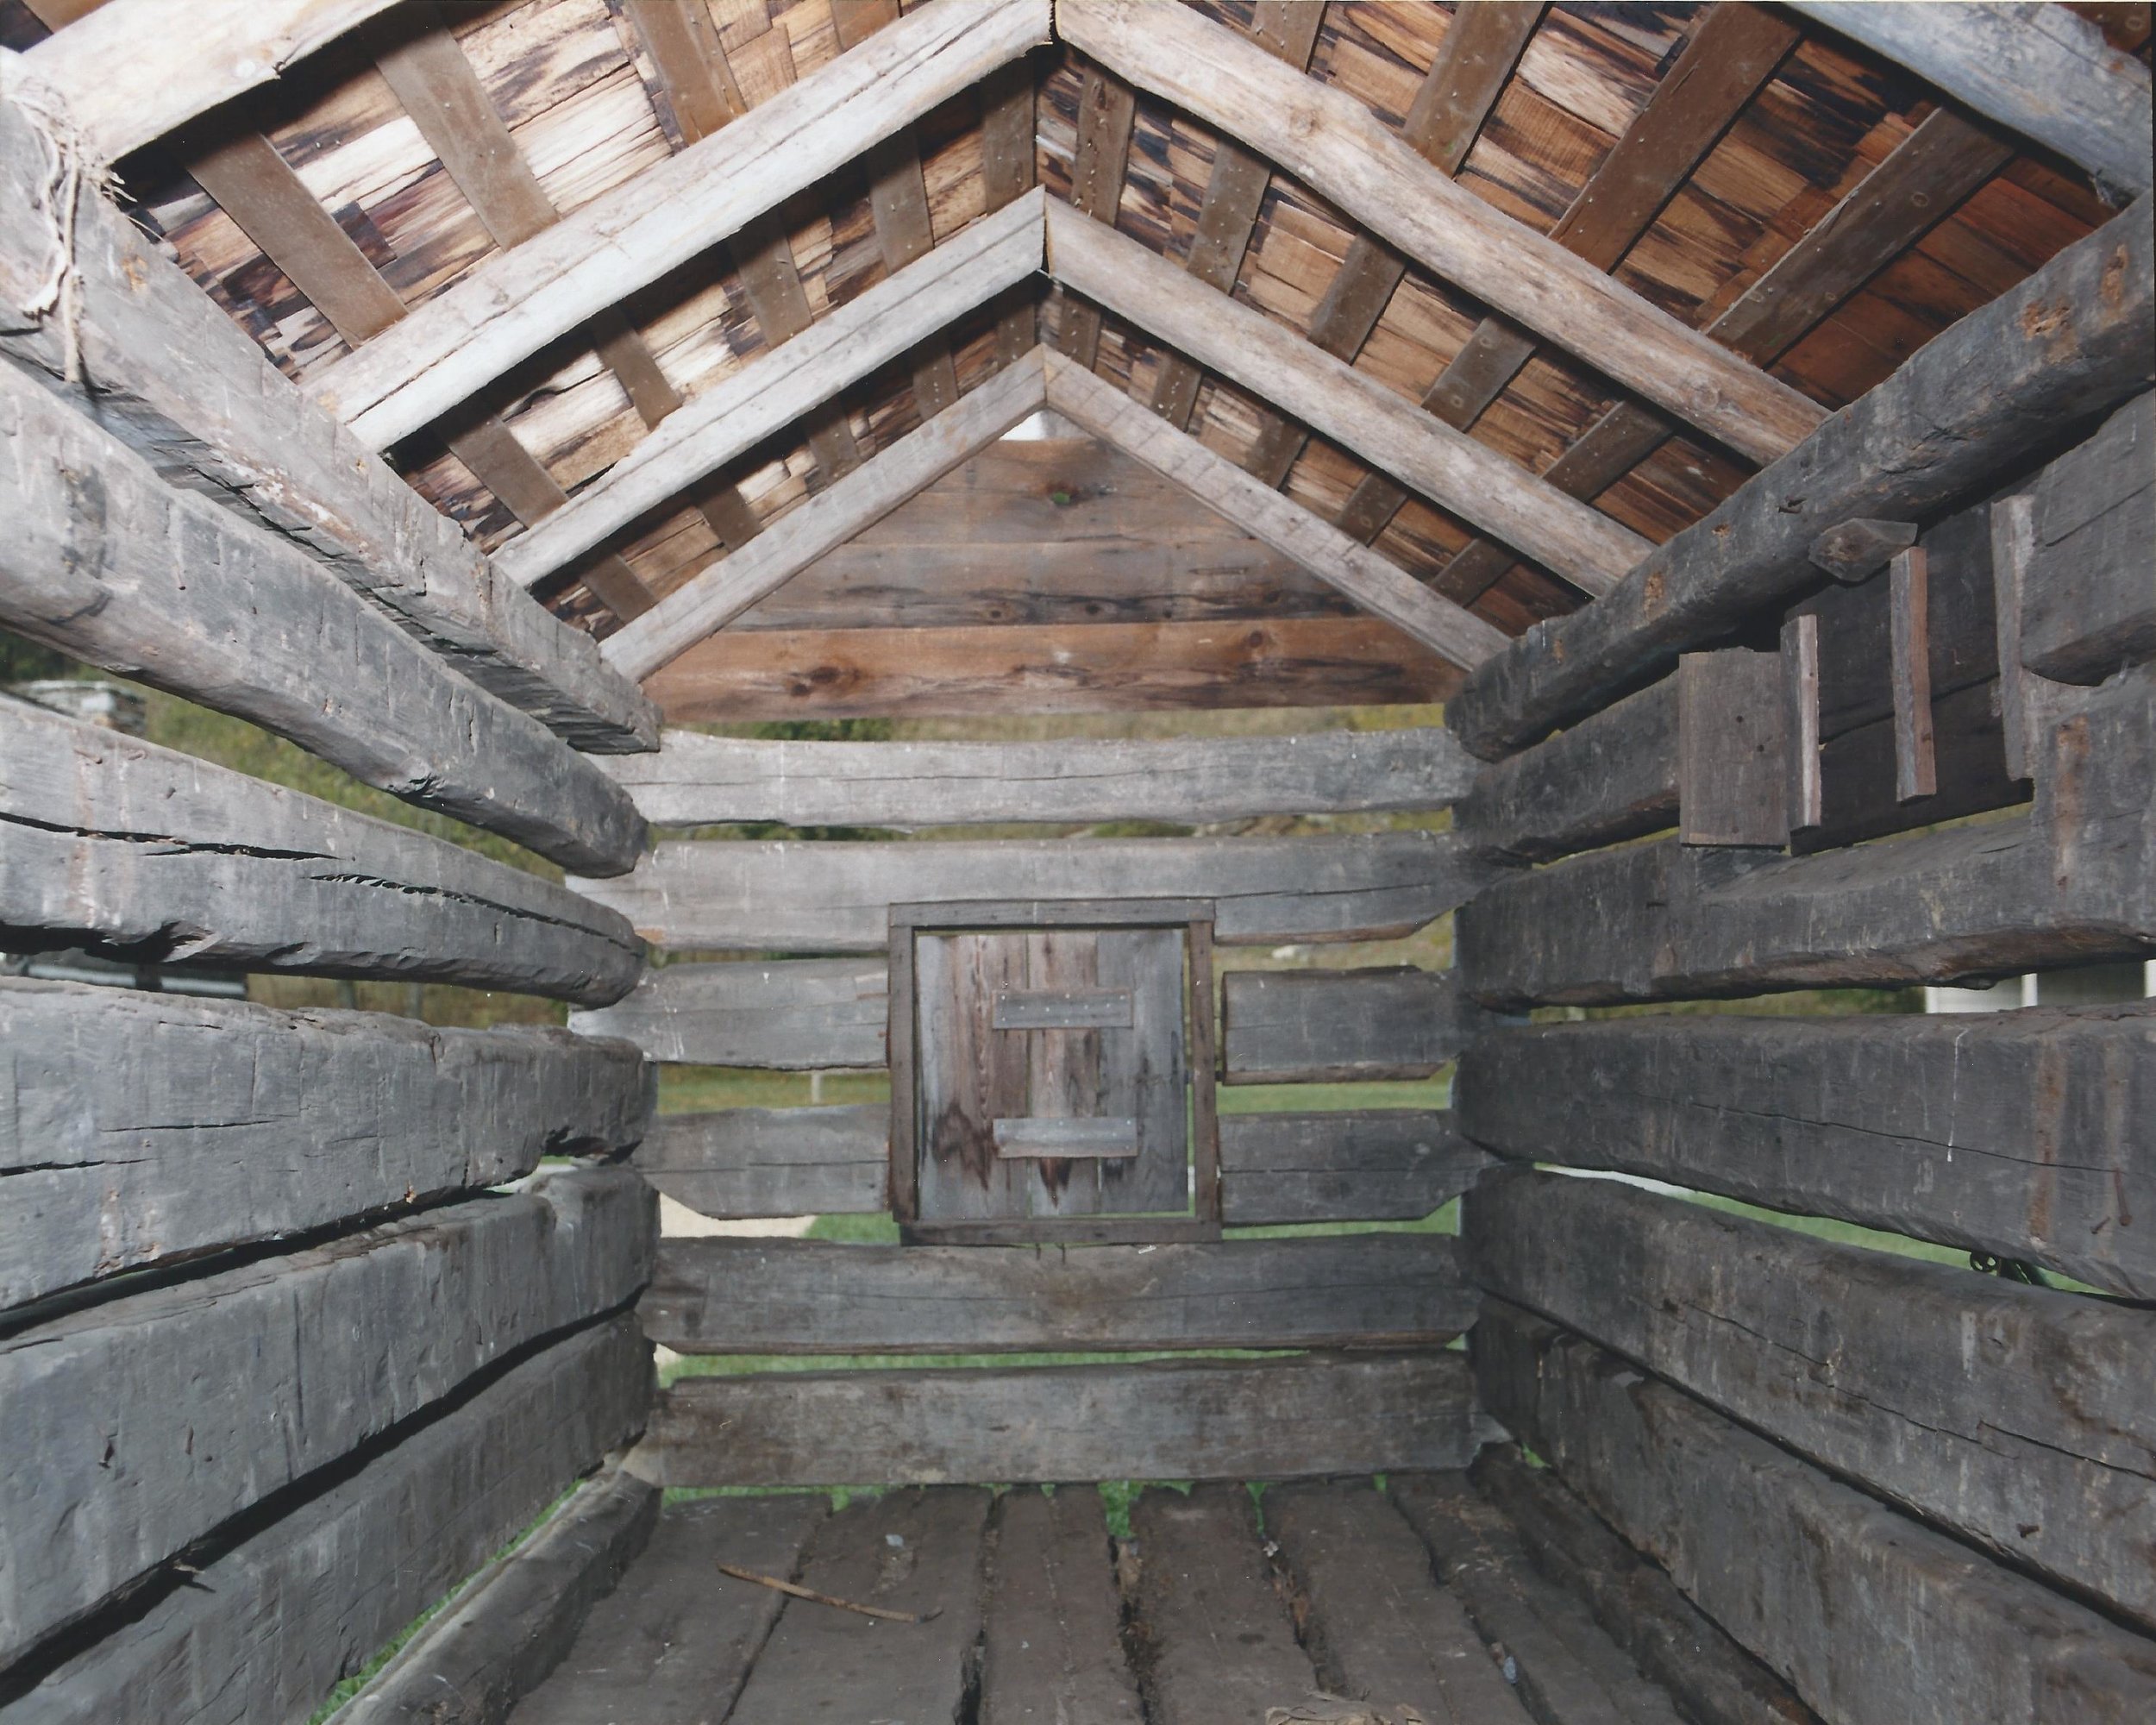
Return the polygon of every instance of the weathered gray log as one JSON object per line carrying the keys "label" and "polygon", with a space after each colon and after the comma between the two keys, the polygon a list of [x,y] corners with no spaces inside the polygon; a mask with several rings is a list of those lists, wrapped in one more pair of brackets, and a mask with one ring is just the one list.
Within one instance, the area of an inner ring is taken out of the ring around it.
{"label": "weathered gray log", "polygon": [[1821,530],[1854,516],[1928,522],[1975,495],[2027,453],[2148,386],[2156,365],[2152,212],[2145,200],[2058,255],[2024,282],[1936,337],[1895,373],[1639,565],[1615,589],[1583,611],[1539,625],[1477,670],[1447,706],[1447,723],[1471,751],[1491,759],[1521,747],[1667,670],[1681,651],[1712,642],[1764,607],[1798,598],[1821,580],[1808,549]]}
{"label": "weathered gray log", "polygon": [[626,1302],[648,1277],[655,1239],[655,1201],[643,1182],[624,1169],[551,1175],[522,1195],[490,1196],[348,1236],[324,1246],[111,1301],[0,1340],[0,1451],[39,1458],[35,1488],[0,1502],[10,1564],[0,1575],[0,1660],[16,1655],[260,1499],[348,1454],[520,1347]]}
{"label": "weathered gray log", "polygon": [[631,1163],[661,1193],[703,1215],[725,1219],[882,1212],[888,1208],[888,1105],[868,1104],[773,1109],[738,1109],[656,1118]]}
{"label": "weathered gray log", "polygon": [[649,941],[668,949],[835,953],[882,951],[888,946],[888,911],[893,903],[1025,900],[1211,900],[1217,907],[1216,938],[1227,944],[1376,939],[1406,935],[1463,902],[1501,873],[1450,835],[1411,831],[1307,837],[857,843],[674,842],[662,844],[625,879],[572,883],[599,901],[622,911]]}
{"label": "weathered gray log", "polygon": [[992,1496],[983,1490],[906,1490],[857,1499],[817,1525],[799,1572],[801,1584],[833,1597],[913,1615],[918,1621],[894,1637],[892,1626],[849,1612],[793,1602],[783,1609],[727,1720],[730,1725],[794,1725],[805,1720],[937,1721],[959,1718],[981,1625],[981,1546]]}
{"label": "weathered gray log", "polygon": [[662,1486],[818,1484],[868,1479],[903,1484],[983,1479],[1012,1483],[1124,1478],[1256,1478],[1465,1465],[1476,1445],[1463,1357],[1443,1349],[1252,1362],[1194,1360],[1109,1365],[906,1371],[886,1370],[680,1378],[657,1402],[638,1469]]}
{"label": "weathered gray log", "polygon": [[1488,766],[1454,811],[1454,831],[1476,848],[1507,859],[1540,862],[1660,831],[1674,825],[1678,810],[1677,685],[1672,676],[1581,720],[1568,730],[1503,762]]}
{"label": "weathered gray log", "polygon": [[1453,1590],[1438,1585],[1422,1542],[1385,1496],[1361,1482],[1294,1483],[1273,1488],[1263,1497],[1264,1527],[1294,1584],[1300,1639],[1310,1651],[1325,1691],[1369,1703],[1387,1717],[1400,1717],[1407,1707],[1426,1721],[1473,1721],[1477,1725],[1525,1725],[1530,1717]]}
{"label": "weathered gray log", "polygon": [[516,1725],[588,1725],[600,1718],[613,1725],[675,1725],[725,1716],[787,1601],[785,1595],[718,1571],[720,1561],[780,1578],[798,1574],[803,1547],[828,1512],[828,1500],[807,1493],[695,1499],[667,1506],[651,1540],[624,1585],[599,1603],[554,1674],[516,1709]]}
{"label": "weathered gray log", "polygon": [[281,374],[243,329],[84,176],[78,184],[71,240],[72,329],[86,382],[67,386],[63,319],[29,312],[53,264],[52,147],[18,105],[0,104],[0,350],[58,388],[174,483],[196,490],[290,541],[387,612],[489,692],[524,710],[580,748],[611,752],[652,747],[659,731],[656,708],[603,662],[593,639],[547,612],[336,419]]}
{"label": "weathered gray log", "polygon": [[290,739],[363,781],[417,805],[499,831],[566,867],[603,875],[629,869],[642,850],[643,824],[625,792],[539,723],[471,682],[294,546],[192,492],[168,486],[140,455],[10,365],[0,367],[0,494],[11,529],[0,544],[0,623],[60,651],[248,719]]}
{"label": "weathered gray log", "polygon": [[1506,1515],[1537,1567],[1588,1604],[1597,1623],[1651,1680],[1669,1690],[1686,1718],[1722,1725],[1814,1725],[1817,1716],[1783,1683],[1682,1594],[1663,1570],[1639,1557],[1547,1468],[1532,1467],[1515,1446],[1485,1448],[1470,1472],[1472,1482]]}
{"label": "weathered gray log", "polygon": [[2050,465],[2033,487],[2034,542],[2022,580],[2021,649],[2024,667],[2045,677],[2071,683],[2096,683],[2128,665],[2156,657],[2156,574],[2151,571],[2151,545],[2156,545],[2156,392],[2145,394],[2115,414],[2096,436]]}
{"label": "weathered gray log", "polygon": [[1235,1084],[1426,1078],[1449,1063],[1483,1026],[1489,1017],[1464,996],[1451,972],[1400,967],[1350,971],[1230,971],[1223,977],[1224,1082]]}
{"label": "weathered gray log", "polygon": [[1632,1544],[1656,1559],[1689,1597],[1835,1725],[1960,1725],[1975,1717],[2015,1725],[2059,1719],[2114,1725],[2142,1720],[2156,1678],[2156,1644],[1863,1494],[1603,1351],[1516,1310],[1493,1303],[1474,1338],[1477,1382],[1486,1402]]}
{"label": "weathered gray log", "polygon": [[268,1524],[198,1554],[199,1573],[166,1572],[142,1609],[20,1694],[0,1676],[0,1722],[11,1725],[242,1725],[309,1718],[336,1681],[363,1670],[382,1647],[492,1555],[570,1482],[642,1427],[650,1386],[649,1349],[627,1315],[586,1328],[515,1365],[476,1393],[414,1427],[323,1491]]}
{"label": "weathered gray log", "polygon": [[1678,1716],[1668,1696],[1642,1677],[1635,1665],[1595,1623],[1583,1600],[1537,1570],[1507,1518],[1472,1488],[1464,1474],[1391,1477],[1388,1493],[1425,1544],[1433,1569],[1451,1593],[1460,1598],[1481,1638],[1501,1660],[1520,1699],[1540,1725],[1676,1725]]}
{"label": "weathered gray log", "polygon": [[887,968],[881,960],[834,959],[772,963],[729,963],[669,965],[647,971],[633,992],[606,1010],[572,1013],[570,1027],[584,1034],[619,1037],[635,1043],[656,1062],[804,1070],[880,1068],[886,1063]]}
{"label": "weathered gray log", "polygon": [[496,862],[461,846],[20,701],[0,698],[0,932],[15,949],[80,946],[133,960],[182,960],[238,969],[429,980],[542,994],[594,1005],[621,997],[640,971],[642,948],[624,918],[537,875]]}
{"label": "weathered gray log", "polygon": [[537,1686],[563,1658],[599,1598],[611,1593],[644,1548],[658,1521],[662,1493],[632,1475],[610,1469],[581,1487],[525,1544],[477,1578],[448,1609],[424,1626],[341,1712],[343,1725],[500,1725],[520,1699]]}
{"label": "weathered gray log", "polygon": [[2156,1376],[2148,1372],[2156,1317],[2131,1308],[1835,1243],[1616,1183],[1517,1170],[1490,1176],[1464,1205],[1463,1230],[1474,1275],[1494,1293],[1614,1349],[1819,1462],[2009,1558],[2156,1625],[2156,1573],[2146,1561],[2156,1529]]}
{"label": "weathered gray log", "polygon": [[291,1013],[241,1002],[18,979],[0,981],[0,1309],[125,1270],[326,1226],[340,1220],[519,1178],[547,1155],[617,1153],[640,1140],[649,1105],[649,1071],[633,1046],[541,1028],[437,1029],[392,1015],[333,1011]]}
{"label": "weathered gray log", "polygon": [[2156,1299],[2156,1004],[2071,1009],[1839,1019],[1709,1016],[1516,1027],[1482,1038],[1464,1055],[1454,1086],[1456,1121],[1475,1142],[1516,1160],[1621,1170],[1796,1213],[1817,1214],[2040,1264],[2114,1292]]}
{"label": "weathered gray log", "polygon": [[1265,1113],[1223,1116],[1219,1121],[1222,1220],[1231,1226],[1362,1220],[1421,1220],[1471,1186],[1496,1160],[1458,1135],[1449,1113],[1440,1111],[1382,1109],[1318,1113]]}
{"label": "weathered gray log", "polygon": [[1476,1296],[1458,1274],[1452,1239],[1428,1233],[1070,1248],[858,1245],[797,1240],[694,1239],[667,1241],[638,1313],[653,1340],[684,1353],[956,1353],[1167,1348],[1403,1346],[1442,1344],[1472,1324]]}
{"label": "weathered gray log", "polygon": [[1150,1657],[1141,1667],[1148,1718],[1163,1725],[1208,1725],[1214,1721],[1266,1719],[1275,1709],[1298,1709],[1310,1699],[1316,1684],[1310,1659],[1299,1644],[1294,1617],[1273,1581],[1255,1504],[1241,1485],[1201,1483],[1187,1493],[1157,1487],[1144,1491],[1131,1509],[1138,1559],[1132,1613]]}
{"label": "weathered gray log", "polygon": [[1491,1007],[1759,994],[1771,989],[1839,985],[1899,985],[2065,965],[2156,952],[2156,797],[2152,797],[2149,762],[2156,758],[2156,674],[2146,667],[2088,693],[2076,693],[2039,741],[2036,802],[2030,815],[1802,857],[1760,862],[1760,853],[1686,849],[1671,841],[1576,858],[1497,886],[1465,907],[1457,921],[1456,963],[1470,993]]}
{"label": "weathered gray log", "polygon": [[1101,1500],[1098,1491],[1074,1488],[1052,1493],[1020,1490],[998,1495],[988,1550],[980,1714],[981,1725],[1035,1725],[1050,1717],[1097,1725],[1138,1725],[1144,1714],[1121,1641],[1121,1609]]}
{"label": "weathered gray log", "polygon": [[1429,809],[1445,806],[1467,790],[1476,764],[1441,728],[1426,727],[1390,731],[1320,732],[1293,737],[988,743],[837,743],[736,739],[669,730],[658,753],[612,762],[608,768],[652,823],[679,825],[769,820],[797,826],[860,825],[899,829],[1003,821],[1081,822],[1143,819],[1191,825],[1267,815]]}

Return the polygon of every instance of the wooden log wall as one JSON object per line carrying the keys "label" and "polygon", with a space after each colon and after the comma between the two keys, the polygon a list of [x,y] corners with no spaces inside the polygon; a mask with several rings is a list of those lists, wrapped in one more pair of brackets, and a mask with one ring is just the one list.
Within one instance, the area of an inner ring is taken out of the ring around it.
{"label": "wooden log wall", "polygon": [[[2151,1270],[2145,1217],[2156,1194],[2156,1009],[2136,1003],[1925,1017],[1662,1014],[1484,1026],[1461,1057],[1453,1118],[1465,1141],[1514,1165],[1479,1180],[1463,1200],[1463,1250],[1485,1299],[1470,1341],[1483,1402],[1557,1477],[1682,1595],[1654,1606],[1664,1634],[1689,1611],[1759,1662],[1828,1725],[1931,1719],[2136,1718],[2156,1686],[2156,1596],[2149,1588]],[[1462,992],[1489,1012],[1683,1002],[1836,985],[1890,988],[2156,956],[2156,685],[2147,554],[2152,404],[2147,211],[2138,209],[1945,336],[1586,612],[1520,642],[1471,676],[1448,722],[1489,764],[1460,806],[1455,831],[1482,856],[1548,864],[1498,882],[1462,909],[1457,942]],[[1810,1216],[1908,1236],[1902,1250],[1815,1237]],[[1606,1583],[1588,1583],[1600,1615],[1639,1616]],[[1764,1207],[1759,1220],[1708,1207],[1697,1193]],[[2112,370],[2091,398],[2082,369],[2100,349]],[[1972,1253],[1971,1266],[1921,1257],[1918,1241]],[[1708,1716],[1773,1716],[1734,1697]]]}

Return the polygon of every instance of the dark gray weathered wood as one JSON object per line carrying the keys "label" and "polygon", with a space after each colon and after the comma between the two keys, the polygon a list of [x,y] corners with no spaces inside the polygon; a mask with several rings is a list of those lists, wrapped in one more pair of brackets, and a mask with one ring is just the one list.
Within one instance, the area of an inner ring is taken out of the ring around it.
{"label": "dark gray weathered wood", "polygon": [[[499,1725],[562,1659],[599,1598],[611,1593],[643,1551],[659,1519],[661,1493],[633,1475],[611,1469],[586,1484],[515,1552],[493,1565],[402,1649],[341,1712],[342,1725]],[[520,1725],[529,1725],[532,1709],[517,1711]]]}
{"label": "dark gray weathered wood", "polygon": [[20,1697],[0,1703],[4,1725],[75,1722],[99,1725],[236,1725],[309,1718],[336,1681],[365,1669],[382,1647],[498,1551],[573,1479],[641,1428],[650,1384],[649,1348],[625,1315],[586,1329],[518,1364],[479,1391],[263,1528],[243,1530],[235,1543],[206,1552],[198,1574],[168,1573],[136,1611]]}
{"label": "dark gray weathered wood", "polygon": [[0,370],[0,485],[12,528],[0,545],[0,617],[9,627],[58,650],[237,715],[289,738],[361,780],[417,804],[501,832],[565,867],[601,875],[630,869],[642,850],[645,828],[626,793],[534,719],[468,681],[299,550],[194,493],[168,487],[141,457],[10,366]]}
{"label": "dark gray weathered wood", "polygon": [[1680,656],[1677,672],[1679,838],[1685,844],[1782,848],[1789,839],[1789,823],[1785,807],[1786,745],[1784,741],[1783,674],[1779,655],[1733,649]]}
{"label": "dark gray weathered wood", "polygon": [[582,1034],[624,1038],[658,1062],[800,1070],[877,1068],[886,1063],[887,973],[882,960],[850,959],[674,964],[647,971],[631,993],[605,1011],[572,1013],[571,1027]]}
{"label": "dark gray weathered wood", "polygon": [[1524,1313],[1493,1307],[1476,1337],[1477,1381],[1489,1406],[1628,1540],[1662,1565],[1679,1588],[1826,1718],[1842,1725],[1963,1725],[1972,1717],[2018,1725],[2057,1719],[2117,1725],[2143,1719],[2156,1677],[2156,1645],[1858,1491],[1616,1358]]}
{"label": "dark gray weathered wood", "polygon": [[1052,1493],[1020,1490],[998,1496],[986,1579],[987,1609],[979,1716],[981,1725],[1138,1725],[1143,1716],[1138,1691],[1120,1642],[1120,1609],[1102,1503],[1098,1491],[1072,1486]]}
{"label": "dark gray weathered wood", "polygon": [[1510,1028],[1480,1040],[1463,1058],[1455,1086],[1457,1122],[1474,1141],[1515,1160],[1608,1169],[2037,1264],[2116,1293],[2156,1299],[2156,1004],[1929,1016],[1807,1019],[1695,1016]]}
{"label": "dark gray weathered wood", "polygon": [[2051,464],[2033,486],[2034,536],[2028,567],[2022,574],[2021,663],[2041,676],[2071,683],[2096,683],[2126,666],[2156,656],[2156,572],[2151,568],[2151,545],[2156,543],[2156,393],[2147,393],[2117,411],[2094,437]]}
{"label": "dark gray weathered wood", "polygon": [[682,1378],[660,1397],[642,1459],[654,1482],[670,1486],[986,1480],[1012,1483],[1125,1478],[1244,1478],[1464,1465],[1476,1446],[1463,1356],[1440,1349],[1250,1362],[1199,1360],[1111,1365],[905,1371],[886,1370]]}
{"label": "dark gray weathered wood", "polygon": [[1426,1078],[1451,1061],[1487,1022],[1487,1016],[1462,994],[1453,973],[1399,967],[1349,971],[1230,971],[1223,977],[1224,1082],[1233,1084]]}
{"label": "dark gray weathered wood", "polygon": [[483,1031],[438,1029],[380,1013],[283,1012],[241,1002],[9,978],[0,980],[0,1309],[124,1270],[322,1226],[348,1217],[512,1180],[530,1172],[542,1155],[616,1153],[640,1139],[650,1101],[647,1071],[633,1047],[536,1027]]}
{"label": "dark gray weathered wood", "polygon": [[667,1240],[639,1313],[653,1339],[678,1352],[711,1353],[955,1353],[1160,1348],[1398,1346],[1443,1343],[1472,1322],[1476,1295],[1457,1273],[1453,1239],[1435,1234],[1388,1235],[1075,1248],[868,1245],[793,1240],[701,1239]]}
{"label": "dark gray weathered wood", "polygon": [[0,1451],[39,1458],[38,1490],[0,1502],[12,1563],[0,1576],[0,1657],[14,1656],[268,1494],[295,1483],[426,1408],[517,1348],[624,1303],[648,1278],[655,1234],[655,1203],[640,1179],[625,1170],[592,1170],[549,1176],[522,1195],[490,1196],[360,1233],[320,1247],[117,1299],[16,1333],[0,1342]]}
{"label": "dark gray weathered wood", "polygon": [[1929,668],[1929,557],[1924,547],[1914,546],[1896,555],[1890,564],[1889,596],[1896,800],[1904,802],[1934,795],[1938,788]]}
{"label": "dark gray weathered wood", "polygon": [[1461,1137],[1445,1111],[1382,1109],[1309,1113],[1266,1113],[1224,1116],[1220,1121],[1222,1220],[1233,1226],[1364,1220],[1421,1220],[1470,1187],[1495,1160]]}
{"label": "dark gray weathered wood", "polygon": [[2145,1311],[1816,1239],[1626,1186],[1520,1170],[1491,1176],[1464,1206],[1463,1233],[1474,1272],[1487,1289],[1620,1352],[1805,1454],[2025,1566],[2105,1600],[2143,1622],[2156,1626],[2156,1577],[2144,1559],[2156,1530],[2156,1379],[2146,1368],[2156,1339],[2156,1318]]}
{"label": "dark gray weathered wood", "polygon": [[888,1207],[888,1107],[883,1104],[773,1109],[740,1109],[655,1118],[630,1162],[660,1192],[703,1215],[728,1219],[881,1212]]}
{"label": "dark gray weathered wood", "polygon": [[1963,319],[1698,523],[1643,560],[1616,588],[1584,610],[1539,625],[1478,668],[1447,705],[1447,723],[1471,752],[1491,759],[1526,745],[1671,666],[1677,653],[1715,639],[1762,608],[1800,597],[1820,580],[1808,549],[1821,530],[1855,516],[1928,521],[1971,498],[2028,450],[2148,386],[2156,367],[2156,323],[2150,315],[2156,270],[2151,210],[2145,200],[2058,255],[2018,286]]}
{"label": "dark gray weathered wood", "polygon": [[1512,860],[1540,862],[1660,831],[1675,824],[1679,807],[1677,683],[1673,675],[1584,718],[1557,736],[1484,768],[1474,787],[1455,809],[1454,831],[1479,850]]}
{"label": "dark gray weathered wood", "polygon": [[429,980],[549,994],[592,1005],[620,997],[640,970],[642,948],[624,918],[537,875],[491,861],[466,848],[22,701],[0,697],[0,938],[16,950],[84,945],[131,959],[180,959],[238,969]]}

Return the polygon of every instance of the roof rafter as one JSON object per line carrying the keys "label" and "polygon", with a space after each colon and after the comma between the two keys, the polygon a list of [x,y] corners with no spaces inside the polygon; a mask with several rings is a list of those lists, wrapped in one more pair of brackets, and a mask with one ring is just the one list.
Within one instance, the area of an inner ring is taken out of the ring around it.
{"label": "roof rafter", "polygon": [[323,374],[319,393],[372,448],[385,448],[445,413],[523,359],[774,209],[787,198],[853,161],[862,151],[1049,38],[1049,0],[940,0],[906,16],[678,155],[648,169],[528,242],[488,259],[462,280]]}
{"label": "roof rafter", "polygon": [[711,565],[602,644],[602,655],[623,674],[639,681],[718,630],[819,557],[871,524],[994,441],[1044,404],[1046,392],[1041,351],[1037,348],[979,386],[969,394],[782,518],[741,549]]}
{"label": "roof rafter", "polygon": [[1334,528],[1063,355],[1050,353],[1046,361],[1048,405],[1188,492],[1196,500],[1300,565],[1357,605],[1462,668],[1471,668],[1507,643],[1503,631],[1439,596],[1375,552],[1357,544]]}
{"label": "roof rafter", "polygon": [[1048,209],[1049,263],[1053,277],[1407,482],[1442,508],[1496,536],[1590,593],[1606,590],[1653,548],[1651,543],[1542,481],[1495,450],[1433,419],[1404,398],[1260,313],[1201,284],[1152,251],[1058,203]]}
{"label": "roof rafter", "polygon": [[791,423],[805,417],[851,384],[937,335],[954,321],[1040,269],[1045,194],[1037,189],[962,231],[781,346],[765,350],[730,376],[705,390],[562,510],[501,549],[496,563],[520,585],[531,586]]}
{"label": "roof rafter", "polygon": [[1136,0],[1058,0],[1057,28],[1066,40],[1136,84],[1264,153],[1307,185],[1425,267],[1623,385],[1753,459],[1772,461],[1809,434],[1826,416],[1818,405],[1701,336],[1575,255],[1455,184],[1391,132],[1358,100],[1290,68],[1254,44],[1180,6],[1144,6]]}

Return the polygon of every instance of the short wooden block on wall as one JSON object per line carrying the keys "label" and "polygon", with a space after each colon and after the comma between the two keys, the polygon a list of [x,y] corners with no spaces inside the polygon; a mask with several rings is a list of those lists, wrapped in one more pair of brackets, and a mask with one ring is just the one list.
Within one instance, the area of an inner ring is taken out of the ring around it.
{"label": "short wooden block on wall", "polygon": [[1782,663],[1778,655],[1733,649],[1680,656],[1677,672],[1680,837],[1687,844],[1779,848],[1789,842],[1789,825],[1785,806],[1784,700]]}

